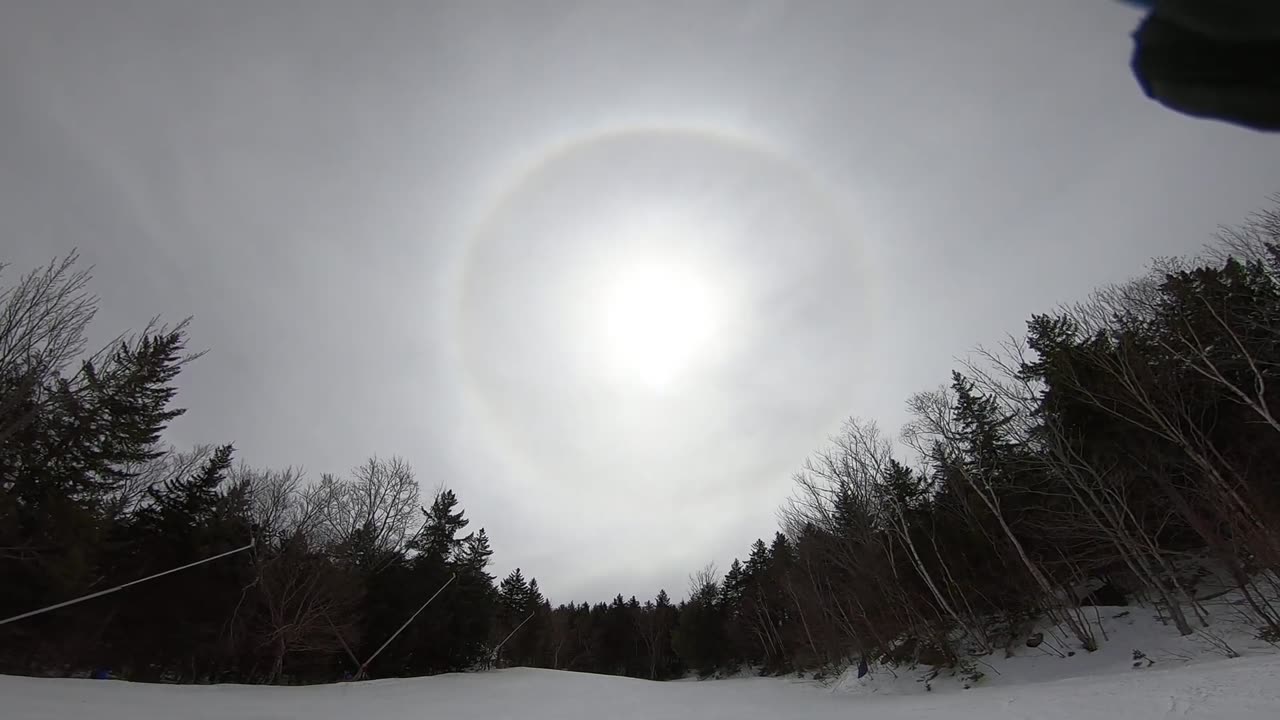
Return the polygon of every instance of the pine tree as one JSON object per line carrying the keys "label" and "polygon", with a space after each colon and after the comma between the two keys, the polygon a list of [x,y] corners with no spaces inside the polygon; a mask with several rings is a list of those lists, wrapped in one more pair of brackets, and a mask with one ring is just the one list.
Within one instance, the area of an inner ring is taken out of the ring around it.
{"label": "pine tree", "polygon": [[524,612],[527,606],[529,595],[529,586],[523,576],[520,568],[517,568],[501,581],[499,588],[499,595],[502,604],[512,616]]}
{"label": "pine tree", "polygon": [[[175,478],[147,491],[148,502],[136,512],[130,523],[119,528],[113,536],[120,550],[112,572],[119,577],[135,578],[215,555],[245,544],[251,535],[247,517],[247,501],[242,488],[226,487],[233,451],[231,444],[214,448],[193,475]],[[108,637],[110,645],[131,648],[125,656],[140,662],[148,657],[162,665],[185,662],[198,677],[202,665],[189,659],[197,656],[205,663],[215,662],[227,648],[219,642],[223,624],[241,598],[241,589],[251,585],[251,568],[246,555],[185,570],[181,574],[160,578],[131,589],[127,598],[115,597],[119,633]],[[163,632],[147,634],[145,639],[137,636],[137,627],[165,628]]]}
{"label": "pine tree", "polygon": [[462,544],[462,550],[458,560],[458,565],[473,576],[478,577],[482,576],[491,582],[493,577],[487,573],[486,569],[490,563],[493,552],[485,529],[481,528],[478,532],[465,538]]}
{"label": "pine tree", "polygon": [[[143,333],[115,343],[73,366],[84,346],[84,332],[96,309],[96,299],[83,290],[89,274],[73,271],[74,255],[23,278],[16,286],[0,290],[0,586],[0,616],[15,613],[87,592],[104,579],[122,579],[118,562],[107,556],[114,548],[108,536],[118,513],[114,511],[117,494],[138,466],[157,458],[160,433],[183,410],[172,407],[176,376],[192,357],[185,355],[186,322],[170,328],[150,325]],[[103,625],[92,609],[79,608],[0,630],[0,646],[25,647],[28,662],[63,664],[61,659],[46,653],[66,652],[84,642],[92,647]]]}
{"label": "pine tree", "polygon": [[452,490],[446,489],[438,493],[432,503],[430,509],[423,509],[425,520],[421,535],[420,547],[423,552],[444,562],[454,559],[460,548],[469,538],[457,538],[458,533],[469,524],[462,510],[454,511],[458,504],[457,498]]}
{"label": "pine tree", "polygon": [[526,612],[531,612],[544,604],[545,599],[540,591],[536,578],[532,578],[529,582],[527,591],[522,610]]}
{"label": "pine tree", "polygon": [[146,491],[151,503],[139,511],[139,521],[145,524],[164,525],[180,528],[196,527],[209,518],[216,509],[220,497],[218,489],[228,477],[234,448],[228,444],[216,448],[195,474],[187,478],[176,478],[166,482],[162,487],[151,487]]}
{"label": "pine tree", "polygon": [[729,570],[725,575],[720,585],[719,604],[731,615],[735,615],[744,594],[748,578],[740,561],[735,558],[732,562]]}

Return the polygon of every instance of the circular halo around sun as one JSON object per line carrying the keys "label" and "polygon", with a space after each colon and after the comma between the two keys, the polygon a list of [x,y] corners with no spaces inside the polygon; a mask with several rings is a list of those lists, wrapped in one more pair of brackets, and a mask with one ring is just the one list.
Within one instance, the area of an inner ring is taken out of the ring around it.
{"label": "circular halo around sun", "polygon": [[670,499],[670,483],[688,473],[691,459],[723,445],[725,432],[738,435],[738,456],[720,463],[721,472],[684,491],[713,494],[725,483],[744,482],[743,471],[759,474],[760,432],[768,426],[770,448],[795,448],[784,464],[768,470],[781,478],[849,411],[863,355],[874,343],[874,274],[845,214],[802,167],[739,139],[696,131],[645,130],[600,135],[559,149],[519,176],[477,226],[461,268],[456,323],[459,356],[469,395],[490,436],[530,478],[555,479],[555,492],[527,499],[538,504],[623,502],[639,513]]}

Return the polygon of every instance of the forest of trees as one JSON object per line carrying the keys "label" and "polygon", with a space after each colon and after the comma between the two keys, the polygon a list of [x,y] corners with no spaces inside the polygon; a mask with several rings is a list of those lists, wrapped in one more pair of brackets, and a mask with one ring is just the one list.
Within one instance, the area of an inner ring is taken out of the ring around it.
{"label": "forest of trees", "polygon": [[261,470],[237,463],[231,444],[177,452],[160,444],[166,425],[182,412],[174,406],[176,377],[190,360],[186,323],[150,326],[86,355],[86,332],[97,305],[74,255],[12,281],[0,298],[0,619],[252,544],[248,551],[0,627],[0,673],[71,674],[103,668],[130,679],[286,683],[413,675],[519,665],[664,679],[750,667],[762,673],[834,669],[863,661],[951,666],[1023,641],[1034,619],[1049,617],[1067,630],[1059,649],[1086,653],[1104,642],[1092,605],[1122,597],[1155,606],[1174,632],[1199,633],[1213,625],[1197,597],[1197,584],[1210,566],[1239,590],[1261,635],[1280,640],[1280,609],[1272,605],[1280,569],[1280,475],[1280,385],[1280,210],[1270,210],[1227,232],[1198,259],[1157,261],[1147,275],[1028,321],[1025,336],[976,354],[943,385],[909,398],[911,420],[899,435],[882,433],[871,421],[853,419],[798,472],[776,535],[755,542],[720,575],[710,565],[672,595],[553,606],[534,579],[517,570],[499,582],[487,572],[492,552],[485,529],[472,528],[452,490],[423,499],[412,468],[397,458],[373,458],[346,475],[307,480],[295,469]]}

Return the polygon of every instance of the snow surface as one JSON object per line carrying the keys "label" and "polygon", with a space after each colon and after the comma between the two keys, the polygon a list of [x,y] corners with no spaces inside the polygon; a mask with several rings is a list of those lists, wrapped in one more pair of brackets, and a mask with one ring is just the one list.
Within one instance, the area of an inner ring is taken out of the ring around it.
{"label": "snow surface", "polygon": [[900,720],[906,718],[1068,720],[1173,718],[1280,719],[1280,653],[1260,639],[1233,594],[1224,595],[1207,606],[1212,616],[1208,633],[1180,637],[1146,606],[1089,609],[1100,630],[1101,649],[1090,654],[1076,647],[1059,628],[1043,625],[1044,643],[1038,648],[1018,646],[973,660],[972,666],[984,674],[977,682],[949,672],[933,674],[930,668],[898,669],[876,668],[862,680],[850,673],[821,682],[810,679],[742,677],[705,681],[655,682],[587,674],[526,669],[303,687],[153,685],[100,680],[0,677],[0,720],[45,720],[87,717],[96,720],[215,719],[396,720],[402,718],[455,720],[517,718],[521,720],[678,719],[782,720],[786,718]]}
{"label": "snow surface", "polygon": [[0,677],[0,716],[22,720],[86,718],[97,720],[147,720],[163,718],[283,720],[290,717],[308,720],[392,720],[406,718],[561,720],[619,719],[778,720],[782,718],[872,718],[882,720],[914,718],[983,719],[1181,718],[1270,719],[1280,718],[1280,657],[1271,656],[1219,661],[1201,665],[1035,684],[910,695],[854,697],[769,678],[666,683],[553,671],[527,669],[297,688],[242,686],[165,686],[109,681]]}
{"label": "snow surface", "polygon": [[[1084,609],[1099,643],[1099,650],[1086,652],[1064,627],[1044,623],[1034,629],[1044,634],[1040,647],[1030,648],[1023,643],[969,660],[972,668],[983,674],[976,682],[963,676],[963,672],[944,672],[929,680],[929,692],[951,692],[963,690],[967,684],[974,688],[1012,686],[1097,676],[1130,675],[1139,677],[1146,673],[1181,667],[1195,667],[1237,655],[1245,657],[1275,655],[1278,648],[1259,638],[1256,624],[1238,608],[1239,596],[1234,594],[1204,605],[1212,621],[1207,627],[1193,621],[1196,632],[1183,638],[1150,607],[1102,607]],[[915,694],[926,690],[924,683],[932,668],[912,669],[875,668],[872,674],[857,680],[855,668],[848,671],[834,682],[835,691],[854,695]],[[1280,675],[1273,681],[1280,692]]]}

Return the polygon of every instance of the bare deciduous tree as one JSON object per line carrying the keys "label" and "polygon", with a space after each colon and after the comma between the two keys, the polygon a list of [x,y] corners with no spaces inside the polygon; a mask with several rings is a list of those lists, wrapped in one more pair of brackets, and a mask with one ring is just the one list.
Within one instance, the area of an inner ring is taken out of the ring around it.
{"label": "bare deciduous tree", "polygon": [[358,534],[364,534],[372,549],[382,552],[403,548],[421,527],[420,490],[411,467],[401,457],[386,459],[372,458],[353,470],[351,479],[346,480],[325,474],[319,483],[308,490],[305,502],[320,514],[318,531],[327,543],[336,544],[350,540]]}
{"label": "bare deciduous tree", "polygon": [[242,594],[241,604],[253,592],[263,616],[247,632],[252,633],[254,642],[272,658],[264,678],[268,683],[280,680],[288,657],[300,653],[333,655],[354,645],[356,630],[352,610],[357,597],[356,583],[316,550],[323,537],[318,533],[329,510],[317,501],[332,500],[334,496],[304,492],[302,471],[291,467],[283,470],[255,470],[242,464],[233,472],[232,481],[246,493],[258,543],[253,552],[255,577]]}
{"label": "bare deciduous tree", "polygon": [[[79,254],[72,253],[24,276],[14,285],[0,290],[0,435],[0,445],[33,419],[43,398],[36,397],[26,410],[19,410],[41,386],[83,353],[86,341],[86,329],[97,312],[97,298],[87,290],[91,269],[75,270]],[[0,274],[7,268],[0,264]]]}

